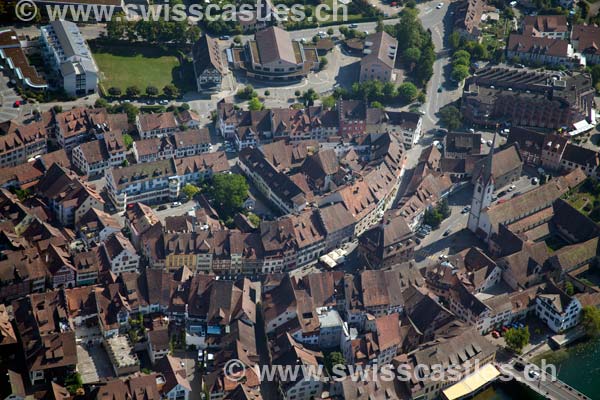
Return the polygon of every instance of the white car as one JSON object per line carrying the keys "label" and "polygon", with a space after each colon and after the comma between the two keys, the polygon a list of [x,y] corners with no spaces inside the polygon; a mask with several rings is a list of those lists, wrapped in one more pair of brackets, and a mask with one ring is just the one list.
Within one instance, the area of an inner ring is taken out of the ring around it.
{"label": "white car", "polygon": [[436,7],[436,9],[441,9],[443,7],[444,3],[440,2]]}
{"label": "white car", "polygon": [[182,203],[178,201],[174,202],[171,205],[171,207],[178,207],[182,205]]}
{"label": "white car", "polygon": [[492,145],[492,142],[493,141],[489,140],[486,142],[489,147],[493,146]]}
{"label": "white car", "polygon": [[509,192],[511,192],[516,189],[516,187],[513,183],[513,185],[510,185],[508,189]]}

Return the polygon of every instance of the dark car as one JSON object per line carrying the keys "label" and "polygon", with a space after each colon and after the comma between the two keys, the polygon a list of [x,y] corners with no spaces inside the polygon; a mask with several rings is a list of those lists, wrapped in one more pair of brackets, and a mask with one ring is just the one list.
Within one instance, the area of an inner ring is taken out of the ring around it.
{"label": "dark car", "polygon": [[443,92],[443,88],[444,87],[440,86],[437,91],[438,93],[442,93]]}
{"label": "dark car", "polygon": [[505,191],[500,191],[502,192],[498,193],[498,197],[501,197],[507,194],[507,192]]}
{"label": "dark car", "polygon": [[163,204],[161,205],[156,209],[159,211],[165,210],[169,207],[167,205]]}
{"label": "dark car", "polygon": [[451,229],[449,228],[443,232],[443,236],[446,237],[446,236],[450,235],[451,231]]}

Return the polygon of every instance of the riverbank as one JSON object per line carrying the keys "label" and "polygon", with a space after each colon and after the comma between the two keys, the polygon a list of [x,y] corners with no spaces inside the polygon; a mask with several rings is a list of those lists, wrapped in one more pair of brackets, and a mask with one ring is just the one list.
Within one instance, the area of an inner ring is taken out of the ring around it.
{"label": "riverbank", "polygon": [[600,385],[597,383],[600,379],[600,346],[600,339],[592,340],[581,340],[567,347],[561,349],[538,354],[530,360],[537,365],[540,365],[542,360],[545,360],[546,365],[551,364],[556,365],[558,378],[593,399],[600,399]]}

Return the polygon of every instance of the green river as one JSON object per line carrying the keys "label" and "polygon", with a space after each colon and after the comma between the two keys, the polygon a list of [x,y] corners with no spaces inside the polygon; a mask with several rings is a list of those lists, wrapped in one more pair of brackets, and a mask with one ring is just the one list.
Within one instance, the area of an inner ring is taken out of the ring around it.
{"label": "green river", "polygon": [[[576,344],[564,349],[545,355],[547,364],[553,364],[557,365],[559,379],[563,381],[593,399],[600,399],[600,340],[595,340]],[[530,390],[516,383],[501,383],[491,387],[474,397],[475,400],[506,400],[511,399],[534,400],[543,398]]]}

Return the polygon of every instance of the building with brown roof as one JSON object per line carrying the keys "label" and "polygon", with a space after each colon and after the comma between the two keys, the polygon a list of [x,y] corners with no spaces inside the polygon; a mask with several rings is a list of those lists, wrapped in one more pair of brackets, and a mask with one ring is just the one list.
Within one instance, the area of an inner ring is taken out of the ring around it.
{"label": "building with brown roof", "polygon": [[573,25],[571,33],[571,43],[575,51],[581,54],[585,59],[587,64],[596,64],[600,63],[600,27],[596,25]]}
{"label": "building with brown roof", "polygon": [[359,251],[371,268],[386,268],[412,259],[416,244],[414,240],[414,233],[408,225],[405,219],[401,216],[385,216],[382,223],[364,232],[359,238]]}
{"label": "building with brown roof", "polygon": [[49,206],[52,210],[57,221],[66,226],[71,226],[75,224],[92,208],[103,209],[104,203],[98,192],[87,183],[83,181],[74,173],[55,163],[50,168],[36,186],[36,193],[47,202]]}
{"label": "building with brown roof", "polygon": [[398,44],[397,40],[384,31],[381,31],[367,36],[364,42],[363,57],[360,62],[360,81],[377,80],[384,82],[395,82],[396,78],[394,72]]}
{"label": "building with brown roof", "polygon": [[116,219],[111,215],[101,210],[92,207],[87,213],[83,215],[78,224],[76,230],[81,238],[89,246],[103,242],[112,234],[118,232],[122,228]]}
{"label": "building with brown roof", "polygon": [[480,26],[485,5],[485,1],[481,0],[461,0],[458,4],[456,9],[454,12],[454,30],[458,31],[460,34],[465,36],[471,40],[477,40],[481,34],[481,30]]}
{"label": "building with brown roof", "polygon": [[218,92],[221,88],[221,83],[224,77],[228,73],[226,63],[223,59],[222,54],[217,40],[204,34],[194,45],[192,50],[194,70],[196,79],[197,88],[198,92]]}
{"label": "building with brown roof", "polygon": [[590,121],[593,113],[593,89],[591,85],[591,78],[588,74],[576,72],[561,73],[503,67],[490,67],[478,71],[475,75],[466,80],[461,106],[462,115],[468,122],[485,126],[494,126],[500,122],[510,120],[513,125],[557,129],[569,126],[584,119]]}
{"label": "building with brown roof", "polygon": [[136,118],[136,126],[141,139],[146,139],[156,137],[162,137],[174,134],[179,128],[179,124],[173,112],[165,112],[156,114],[146,113],[139,114]]}
{"label": "building with brown roof", "polygon": [[[494,178],[494,187],[496,191],[506,186],[519,179],[522,173],[523,161],[517,145],[512,145],[498,151],[493,150],[492,170],[492,174]],[[479,176],[482,169],[488,161],[486,156],[486,158],[479,160],[472,171],[474,183]]]}
{"label": "building with brown roof", "polygon": [[68,154],[77,145],[88,141],[92,138],[100,139],[106,133],[113,131],[116,132],[126,133],[129,127],[126,114],[108,114],[107,110],[103,108],[90,109],[81,107],[59,113],[54,114],[54,129],[58,143]]}
{"label": "building with brown roof", "polygon": [[103,138],[98,140],[82,143],[73,148],[72,156],[73,164],[83,175],[92,176],[103,175],[108,168],[121,166],[126,158],[126,148],[121,131],[111,131],[104,133]]}
{"label": "building with brown roof", "polygon": [[115,274],[121,274],[127,272],[136,272],[139,266],[139,260],[140,258],[132,244],[120,231],[107,237],[105,241],[101,245],[103,254],[109,262],[111,271]]}
{"label": "building with brown roof", "polygon": [[13,311],[23,351],[26,361],[26,366],[30,381],[33,385],[58,377],[63,377],[74,370],[77,363],[77,355],[75,341],[75,334],[68,319],[66,303],[61,291],[52,291],[41,294],[33,294],[13,302]]}
{"label": "building with brown roof", "polygon": [[25,162],[31,158],[48,153],[47,145],[48,137],[51,132],[50,128],[51,124],[49,114],[44,114],[42,120],[26,125],[21,125],[11,122],[9,129],[0,129],[3,133],[0,137],[0,168],[15,166]]}
{"label": "building with brown roof", "polygon": [[30,65],[26,55],[22,48],[21,41],[15,31],[11,29],[5,29],[0,31],[0,56],[5,66],[5,71],[8,71],[15,80],[26,89],[39,90],[46,90],[48,87],[46,80],[39,76],[35,68]]}
{"label": "building with brown roof", "polygon": [[558,65],[563,65],[569,67],[576,67],[585,64],[585,59],[582,60],[581,55],[574,52],[572,45],[565,39],[558,39],[547,37],[528,36],[524,34],[511,34],[507,46],[507,57],[511,58],[516,57],[521,61],[541,64]]}
{"label": "building with brown roof", "polygon": [[289,33],[276,25],[256,32],[255,39],[247,42],[243,50],[233,49],[232,54],[234,66],[244,71],[248,77],[264,80],[275,81],[296,81],[306,77],[309,73],[317,68],[319,63],[316,49],[306,47],[299,41],[292,41]]}
{"label": "building with brown roof", "polygon": [[532,16],[526,15],[522,22],[522,31],[524,35],[535,37],[543,37],[555,39],[568,39],[568,29],[566,16],[562,15],[542,15]]}

